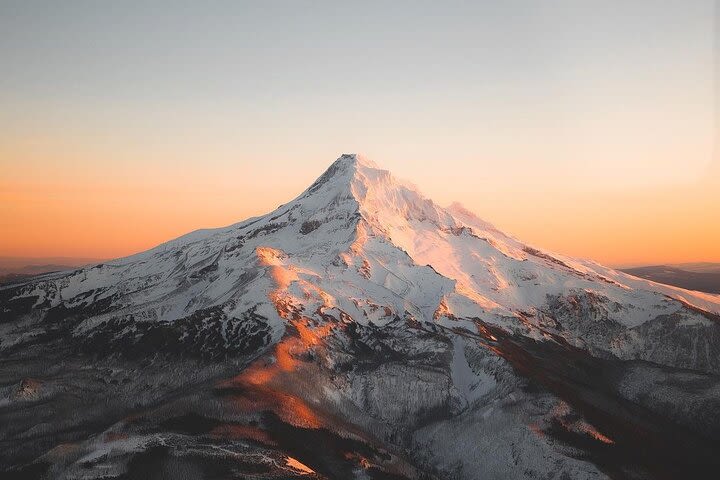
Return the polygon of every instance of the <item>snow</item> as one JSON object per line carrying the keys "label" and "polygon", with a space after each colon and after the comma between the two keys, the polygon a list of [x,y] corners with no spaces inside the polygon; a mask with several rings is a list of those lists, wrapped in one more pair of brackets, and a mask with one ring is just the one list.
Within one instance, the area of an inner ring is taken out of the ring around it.
{"label": "snow", "polygon": [[465,355],[465,341],[463,337],[459,336],[453,336],[453,357],[451,365],[451,377],[455,386],[465,399],[467,403],[471,403],[481,398],[493,390],[496,385],[496,381],[489,375],[483,371],[476,373],[472,370]]}

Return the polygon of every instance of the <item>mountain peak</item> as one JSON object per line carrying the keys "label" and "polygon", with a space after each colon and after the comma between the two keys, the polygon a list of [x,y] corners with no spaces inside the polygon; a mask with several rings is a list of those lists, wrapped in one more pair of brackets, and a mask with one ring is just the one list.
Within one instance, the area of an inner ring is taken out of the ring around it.
{"label": "mountain peak", "polygon": [[352,168],[365,167],[374,168],[378,168],[377,164],[365,156],[361,154],[355,153],[343,153],[333,164],[352,166]]}
{"label": "mountain peak", "polygon": [[308,207],[337,207],[341,199],[348,200],[355,202],[355,206],[362,209],[363,205],[369,202],[387,197],[386,205],[402,200],[405,195],[398,196],[392,193],[401,190],[416,190],[413,186],[397,179],[387,170],[380,167],[371,160],[361,154],[341,154],[328,168],[297,200]]}
{"label": "mountain peak", "polygon": [[340,187],[344,189],[350,189],[354,179],[358,176],[359,169],[377,169],[377,165],[362,155],[346,153],[337,158],[328,168],[306,191],[303,195],[313,194],[321,189],[328,184],[332,184],[336,187]]}
{"label": "mountain peak", "polygon": [[341,203],[340,199],[352,200],[362,216],[369,220],[375,220],[381,224],[389,221],[396,224],[401,218],[407,218],[415,214],[421,217],[437,218],[441,213],[439,208],[429,199],[425,197],[411,184],[394,177],[391,172],[380,167],[365,156],[357,154],[342,154],[301,196],[299,200],[306,206],[329,206],[334,209]]}

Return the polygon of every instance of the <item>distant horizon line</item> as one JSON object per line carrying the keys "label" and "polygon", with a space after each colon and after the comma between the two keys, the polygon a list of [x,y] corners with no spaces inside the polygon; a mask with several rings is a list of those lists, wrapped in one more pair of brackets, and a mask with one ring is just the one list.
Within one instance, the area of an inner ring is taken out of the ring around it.
{"label": "distant horizon line", "polygon": [[[74,267],[79,267],[91,264],[127,257],[142,252],[135,252],[127,255],[122,255],[114,257],[67,256],[63,255],[53,256],[12,256],[6,255],[0,256],[0,268],[25,267],[50,265]],[[720,260],[716,261],[708,260],[698,260],[700,261],[676,262],[625,262],[617,264],[613,263],[599,263],[615,269],[626,269],[642,267],[659,266],[668,266],[673,267],[706,265],[720,265]]]}

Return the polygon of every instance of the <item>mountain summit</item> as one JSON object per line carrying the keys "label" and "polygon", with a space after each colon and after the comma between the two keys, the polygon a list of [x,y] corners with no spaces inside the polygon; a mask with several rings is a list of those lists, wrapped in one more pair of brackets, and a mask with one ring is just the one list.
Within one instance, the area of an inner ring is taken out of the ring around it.
{"label": "mountain summit", "polygon": [[347,153],[336,160],[305,192],[273,212],[219,229],[196,231],[139,254],[71,272],[50,274],[0,288],[0,355],[7,366],[0,409],[3,425],[0,466],[17,475],[33,472],[53,478],[153,478],[147,472],[191,471],[196,476],[283,478],[599,478],[604,476],[641,478],[698,474],[719,466],[713,450],[720,440],[720,420],[700,413],[717,411],[720,367],[720,297],[662,285],[632,277],[597,264],[550,253],[510,237],[456,203],[445,209],[364,157]]}

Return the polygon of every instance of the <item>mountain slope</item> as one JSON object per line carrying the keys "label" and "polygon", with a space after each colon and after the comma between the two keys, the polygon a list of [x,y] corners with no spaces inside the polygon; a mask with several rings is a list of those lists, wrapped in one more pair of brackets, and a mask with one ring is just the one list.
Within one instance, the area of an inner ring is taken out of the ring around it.
{"label": "mountain slope", "polygon": [[[197,231],[134,256],[75,271],[47,275],[23,284],[0,287],[0,350],[6,370],[0,416],[7,427],[2,433],[2,465],[19,476],[37,471],[53,478],[73,478],[77,474],[124,478],[155,472],[187,471],[190,478],[216,475],[345,478],[603,477],[647,477],[716,468],[712,447],[720,440],[719,421],[703,421],[704,414],[720,408],[718,374],[720,367],[720,297],[656,284],[587,262],[546,253],[507,236],[456,204],[444,209],[359,155],[343,155],[299,197],[266,215],[220,229]],[[84,411],[80,405],[106,403]],[[684,447],[672,446],[681,437]]]}

